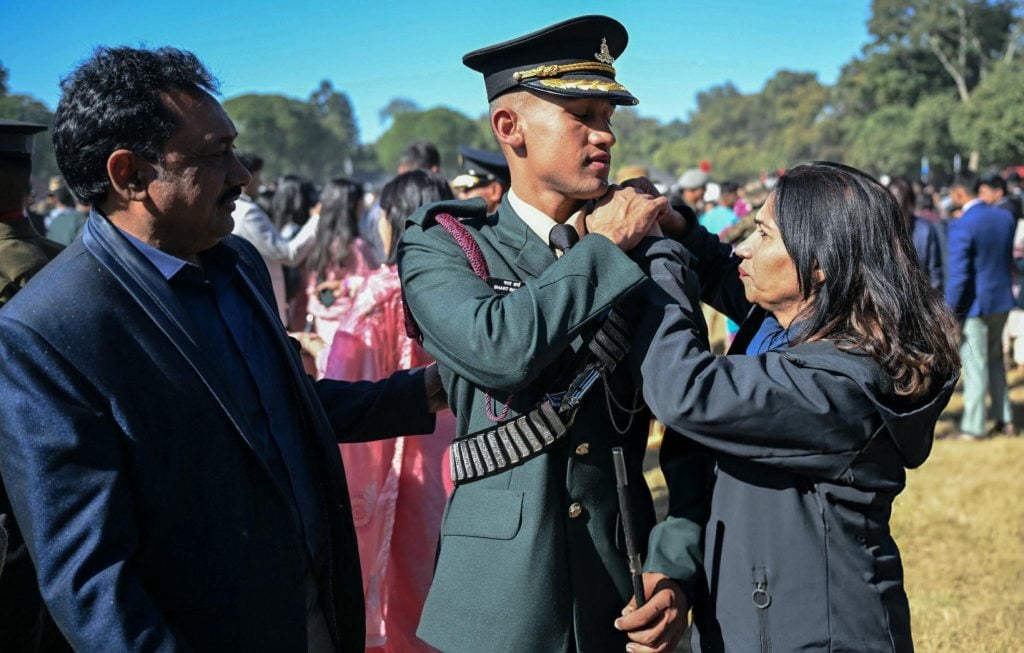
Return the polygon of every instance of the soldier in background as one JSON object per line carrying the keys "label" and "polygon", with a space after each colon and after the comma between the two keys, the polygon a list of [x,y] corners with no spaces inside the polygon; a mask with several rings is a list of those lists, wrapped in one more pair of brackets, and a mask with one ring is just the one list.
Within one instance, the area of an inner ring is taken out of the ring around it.
{"label": "soldier in background", "polygon": [[459,151],[464,171],[451,181],[452,189],[458,199],[468,199],[472,197],[482,197],[487,203],[487,210],[489,214],[496,211],[504,195],[511,186],[509,167],[504,155],[460,145]]}
{"label": "soldier in background", "polygon": [[[63,249],[61,245],[40,236],[29,220],[25,208],[25,198],[30,189],[31,159],[35,134],[45,130],[45,125],[0,119],[0,308],[56,255]],[[19,528],[14,520],[6,490],[0,487],[0,559],[4,561],[0,578],[0,651],[15,653],[34,651],[69,651],[45,610],[35,577],[35,572]]]}

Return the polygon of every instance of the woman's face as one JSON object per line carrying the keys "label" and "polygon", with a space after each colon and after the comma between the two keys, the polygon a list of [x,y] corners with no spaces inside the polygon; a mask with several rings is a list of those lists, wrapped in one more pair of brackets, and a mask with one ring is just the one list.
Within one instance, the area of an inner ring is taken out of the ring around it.
{"label": "woman's face", "polygon": [[739,269],[739,275],[745,289],[745,295],[748,300],[772,313],[783,327],[788,327],[805,305],[799,286],[797,273],[794,262],[784,244],[774,217],[773,198],[769,199],[755,217],[756,230],[736,247],[735,252],[742,260]]}

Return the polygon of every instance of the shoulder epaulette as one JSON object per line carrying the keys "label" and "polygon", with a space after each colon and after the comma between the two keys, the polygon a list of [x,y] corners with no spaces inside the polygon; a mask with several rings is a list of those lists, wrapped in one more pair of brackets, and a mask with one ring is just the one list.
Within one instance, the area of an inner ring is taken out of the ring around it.
{"label": "shoulder epaulette", "polygon": [[482,218],[487,217],[487,204],[482,198],[471,198],[466,200],[446,200],[425,205],[407,219],[408,223],[420,226],[421,228],[426,229],[435,224],[435,216],[441,214],[449,214],[461,221],[469,219]]}

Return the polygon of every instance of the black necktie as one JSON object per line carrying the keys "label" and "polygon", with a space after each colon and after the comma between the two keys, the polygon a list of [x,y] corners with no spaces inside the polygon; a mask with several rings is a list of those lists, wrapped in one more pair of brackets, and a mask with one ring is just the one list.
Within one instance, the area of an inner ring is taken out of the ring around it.
{"label": "black necktie", "polygon": [[555,248],[564,252],[568,250],[579,241],[579,234],[573,226],[562,224],[558,224],[553,227],[549,233],[549,241]]}

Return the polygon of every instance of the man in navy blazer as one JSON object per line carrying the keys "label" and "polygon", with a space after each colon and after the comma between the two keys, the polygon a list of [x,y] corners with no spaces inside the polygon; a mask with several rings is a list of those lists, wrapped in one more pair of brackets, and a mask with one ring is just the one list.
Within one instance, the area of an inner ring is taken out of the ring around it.
{"label": "man in navy blazer", "polygon": [[972,174],[957,175],[951,187],[950,195],[954,205],[962,209],[961,217],[950,222],[948,229],[947,283],[945,290],[947,302],[962,321],[962,349],[964,409],[960,426],[962,438],[977,439],[987,435],[986,424],[985,397],[988,393],[991,398],[988,414],[995,423],[996,432],[1015,434],[1002,354],[1001,334],[1010,309],[1014,306],[1011,283],[1013,237],[1015,226],[1013,217],[1005,210],[987,205],[978,198],[978,178]]}
{"label": "man in navy blazer", "polygon": [[234,154],[235,128],[213,96],[215,82],[193,54],[174,50],[100,49],[66,79],[55,119],[54,142],[59,165],[73,192],[94,206],[82,236],[0,311],[0,471],[36,567],[42,594],[60,628],[78,651],[363,651],[364,643],[362,586],[350,505],[336,442],[431,432],[440,384],[433,370],[399,373],[379,383],[312,382],[303,372],[297,349],[281,328],[267,271],[254,247],[231,234],[234,200],[250,176]]}

